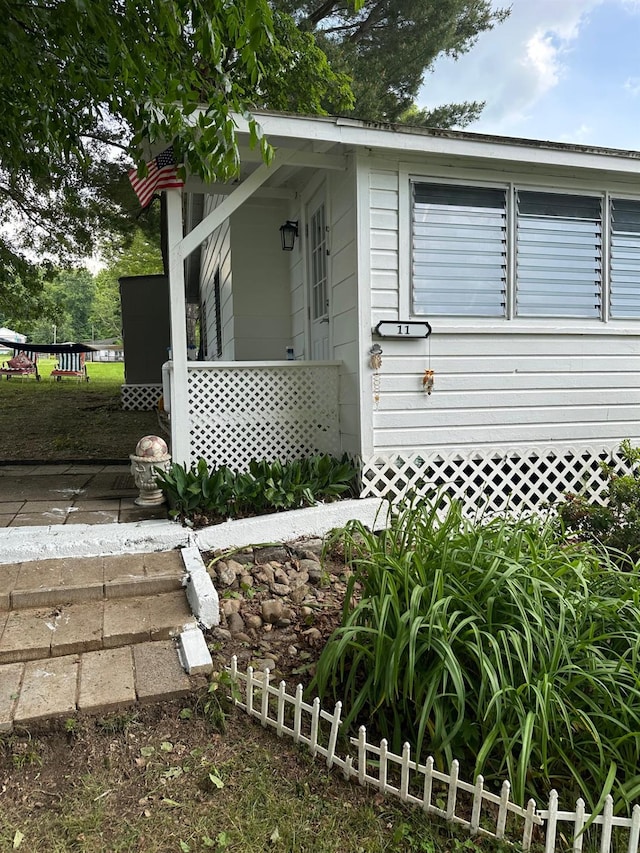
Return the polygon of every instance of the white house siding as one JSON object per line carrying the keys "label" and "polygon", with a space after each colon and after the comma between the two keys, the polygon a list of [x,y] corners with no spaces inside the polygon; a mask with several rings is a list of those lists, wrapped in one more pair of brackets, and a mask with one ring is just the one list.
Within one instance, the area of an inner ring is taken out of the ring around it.
{"label": "white house siding", "polygon": [[[369,215],[367,258],[369,270],[362,270],[362,287],[366,286],[367,273],[371,283],[370,329],[365,319],[362,325],[363,409],[371,410],[371,430],[363,429],[363,450],[366,458],[420,455],[426,457],[476,451],[487,454],[534,447],[579,448],[615,447],[625,437],[640,442],[640,321],[503,320],[441,317],[412,318],[409,312],[410,260],[408,175],[463,180],[467,177],[490,181],[515,180],[537,186],[575,191],[594,189],[640,195],[638,178],[623,181],[603,173],[580,176],[578,171],[510,172],[505,165],[499,174],[477,166],[461,168],[452,161],[429,168],[421,163],[399,165],[372,161],[361,168],[361,198],[368,199]],[[380,320],[429,319],[434,330],[429,340],[376,339],[370,331]],[[368,349],[375,340],[383,347],[378,403],[373,402],[373,373],[368,360]],[[429,396],[423,391],[422,380],[426,369],[435,371],[433,393]]]}
{"label": "white house siding", "polygon": [[[262,202],[244,205],[210,236],[203,250],[201,265],[201,286],[202,300],[206,308],[208,359],[215,359],[216,326],[214,284],[216,269],[220,272],[222,343],[222,360],[255,360],[284,359],[291,334],[287,266],[280,247],[279,225],[286,212],[281,202]],[[208,196],[205,203],[205,216],[215,208],[225,197]]]}
{"label": "white house siding", "polygon": [[308,340],[308,305],[306,255],[306,202],[324,184],[329,233],[328,238],[330,295],[330,360],[341,361],[340,384],[340,425],[342,450],[360,454],[360,412],[358,402],[358,373],[359,369],[358,326],[357,228],[355,195],[356,191],[355,167],[351,162],[346,173],[341,171],[329,171],[315,175],[300,190],[298,203],[291,205],[286,218],[298,220],[300,233],[292,252],[282,254],[288,257],[289,267],[291,318],[291,342],[296,360],[310,360]]}
{"label": "white house siding", "polygon": [[331,228],[330,234],[331,332],[332,358],[342,363],[340,378],[340,425],[343,451],[360,453],[360,409],[358,403],[359,379],[358,321],[357,228],[355,196],[356,190],[355,165],[350,163],[347,174],[331,172],[329,180],[329,209]]}
{"label": "white house siding", "polygon": [[[232,275],[231,268],[231,246],[229,224],[228,220],[210,236],[203,247],[201,257],[201,300],[206,312],[206,329],[207,351],[204,355],[206,361],[216,357],[215,350],[217,333],[214,291],[214,279],[217,268],[220,273],[222,342],[222,358],[231,360],[234,356]],[[205,196],[204,217],[215,209],[225,198],[220,196]]]}
{"label": "white house siding", "polygon": [[250,200],[231,216],[231,245],[233,272],[233,288],[235,360],[281,360],[286,358],[286,349],[291,339],[291,320],[288,265],[286,255],[281,248],[279,227],[286,217],[286,207],[281,201],[263,200],[256,202]]}

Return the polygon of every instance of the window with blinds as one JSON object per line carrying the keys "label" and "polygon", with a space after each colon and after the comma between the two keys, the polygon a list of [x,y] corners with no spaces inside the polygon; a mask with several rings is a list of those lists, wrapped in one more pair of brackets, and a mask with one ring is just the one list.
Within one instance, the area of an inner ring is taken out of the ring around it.
{"label": "window with blinds", "polygon": [[610,316],[615,319],[620,318],[640,318],[640,202],[632,200],[611,199],[610,274]]}
{"label": "window with blinds", "polygon": [[602,257],[601,199],[596,197],[519,190],[517,194],[517,225],[516,312],[519,316],[540,317],[571,317],[598,318],[601,314]]}
{"label": "window with blinds", "polygon": [[504,316],[506,297],[506,191],[501,189],[469,187],[442,184],[414,183],[412,221],[412,291],[413,313],[417,315]]}

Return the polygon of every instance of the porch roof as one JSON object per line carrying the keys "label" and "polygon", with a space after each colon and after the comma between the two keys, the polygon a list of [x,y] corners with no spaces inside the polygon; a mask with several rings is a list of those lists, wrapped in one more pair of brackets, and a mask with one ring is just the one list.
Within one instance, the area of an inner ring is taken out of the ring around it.
{"label": "porch roof", "polygon": [[[640,176],[640,151],[623,150],[543,140],[536,140],[395,124],[384,124],[334,116],[305,116],[265,111],[254,113],[269,141],[280,153],[287,153],[287,164],[278,175],[264,184],[261,192],[288,197],[290,180],[301,168],[346,169],[346,155],[359,152],[375,153],[395,159],[413,162],[426,155],[433,161],[445,161],[450,165],[458,161],[462,164],[470,161],[544,167],[552,171],[567,169],[603,172]],[[258,151],[248,148],[249,127],[245,118],[236,115],[242,169],[239,181],[246,179],[262,162]],[[238,182],[204,184],[196,177],[189,177],[185,187],[188,192],[228,194],[237,186]]]}

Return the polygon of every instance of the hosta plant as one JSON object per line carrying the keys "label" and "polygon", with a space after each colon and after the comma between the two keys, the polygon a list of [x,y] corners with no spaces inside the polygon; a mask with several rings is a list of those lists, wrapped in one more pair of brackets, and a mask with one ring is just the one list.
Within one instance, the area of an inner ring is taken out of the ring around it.
{"label": "hosta plant", "polygon": [[287,463],[254,460],[250,462],[248,471],[240,473],[223,466],[209,469],[204,458],[189,468],[177,463],[173,464],[167,472],[158,472],[156,481],[166,496],[173,516],[183,519],[188,523],[210,523],[229,518],[242,517],[314,505],[319,502],[335,500],[342,495],[355,494],[356,468],[346,457],[339,459],[322,454]]}

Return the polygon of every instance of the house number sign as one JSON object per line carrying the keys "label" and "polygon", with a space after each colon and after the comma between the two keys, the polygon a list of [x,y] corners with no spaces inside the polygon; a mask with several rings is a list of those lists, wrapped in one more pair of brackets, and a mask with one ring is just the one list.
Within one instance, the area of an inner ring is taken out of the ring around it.
{"label": "house number sign", "polygon": [[387,321],[385,320],[378,323],[374,330],[375,334],[381,337],[390,338],[428,338],[432,330],[430,324],[425,321]]}

